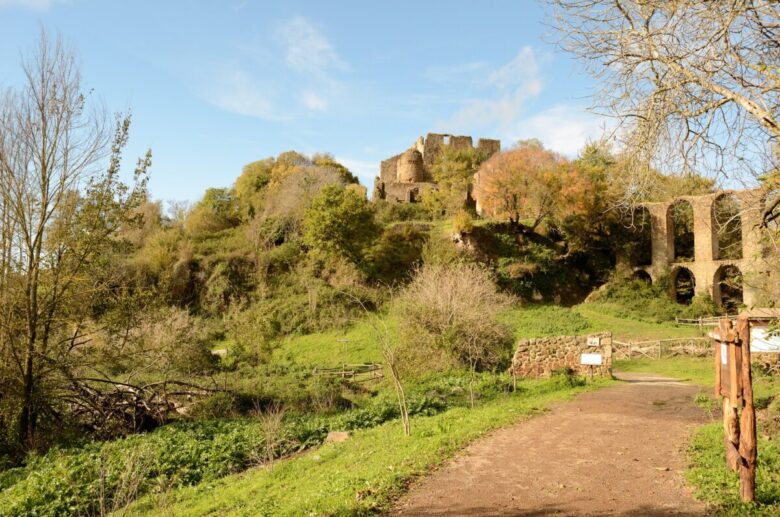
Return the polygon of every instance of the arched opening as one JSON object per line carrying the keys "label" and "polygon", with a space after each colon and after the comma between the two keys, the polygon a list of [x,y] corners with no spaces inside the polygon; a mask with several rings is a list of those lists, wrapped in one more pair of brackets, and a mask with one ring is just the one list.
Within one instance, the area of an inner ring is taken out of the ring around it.
{"label": "arched opening", "polygon": [[652,278],[648,272],[644,270],[639,269],[639,270],[634,271],[633,275],[632,275],[634,279],[644,282],[648,286],[652,285]]}
{"label": "arched opening", "polygon": [[651,216],[648,209],[640,206],[635,209],[633,213],[633,217],[630,223],[630,241],[628,245],[628,252],[631,265],[636,266],[648,266],[652,264],[652,245]]}
{"label": "arched opening", "polygon": [[717,287],[716,298],[716,302],[730,314],[737,313],[743,304],[743,289],[742,274],[736,266],[730,265],[726,265],[719,268],[715,275],[714,282]]}
{"label": "arched opening", "polygon": [[694,260],[695,239],[694,236],[694,223],[693,208],[690,202],[683,200],[678,200],[669,207],[669,211],[667,215],[671,228],[673,239],[673,256],[675,262],[688,262]]}
{"label": "arched opening", "polygon": [[742,237],[741,206],[738,198],[732,194],[723,194],[715,200],[712,207],[713,231],[713,238],[715,242],[715,260],[737,260],[742,258]]}
{"label": "arched opening", "polygon": [[691,303],[695,294],[695,278],[691,271],[686,268],[678,268],[673,275],[673,280],[674,296],[677,303],[688,305]]}

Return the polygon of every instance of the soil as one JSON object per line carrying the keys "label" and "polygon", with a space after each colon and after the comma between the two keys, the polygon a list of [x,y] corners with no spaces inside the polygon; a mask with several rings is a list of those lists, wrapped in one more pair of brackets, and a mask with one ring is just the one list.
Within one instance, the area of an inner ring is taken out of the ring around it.
{"label": "soil", "polygon": [[684,483],[682,473],[686,466],[685,449],[691,430],[710,418],[692,402],[700,388],[654,375],[616,374],[625,383],[585,394],[572,401],[556,405],[548,412],[508,428],[501,429],[475,442],[448,464],[412,486],[409,492],[396,503],[394,515],[463,515],[526,516],[555,514],[572,515],[703,515],[707,507],[694,499]]}

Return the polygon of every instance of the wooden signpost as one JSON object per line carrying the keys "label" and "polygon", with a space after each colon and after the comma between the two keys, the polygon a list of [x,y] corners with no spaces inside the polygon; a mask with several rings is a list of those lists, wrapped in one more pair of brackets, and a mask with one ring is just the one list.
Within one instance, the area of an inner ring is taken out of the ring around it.
{"label": "wooden signpost", "polygon": [[739,316],[736,321],[736,327],[732,327],[732,322],[727,318],[721,319],[718,328],[711,335],[714,339],[715,381],[715,397],[722,397],[722,405],[726,459],[728,466],[740,475],[740,496],[743,501],[749,502],[755,500],[755,481],[757,450],[755,409],[753,402],[753,396],[750,353],[750,335],[751,319],[747,316]]}

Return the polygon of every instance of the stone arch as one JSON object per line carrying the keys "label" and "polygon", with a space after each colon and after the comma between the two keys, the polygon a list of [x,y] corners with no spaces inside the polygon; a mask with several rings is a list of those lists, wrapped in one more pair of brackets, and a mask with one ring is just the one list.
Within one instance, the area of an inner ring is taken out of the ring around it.
{"label": "stone arch", "polygon": [[652,278],[650,274],[646,270],[642,269],[638,269],[633,272],[632,277],[633,279],[642,281],[648,285],[648,286],[652,285]]}
{"label": "stone arch", "polygon": [[670,242],[672,246],[672,251],[671,255],[674,262],[689,262],[695,260],[694,210],[692,204],[683,198],[672,203],[667,210],[667,221],[670,234]]}
{"label": "stone arch", "polygon": [[695,294],[695,289],[696,281],[692,272],[688,268],[680,267],[674,270],[672,274],[672,282],[671,284],[674,298],[678,303],[686,305],[691,303]]}
{"label": "stone arch", "polygon": [[628,250],[629,259],[632,266],[650,266],[652,263],[652,226],[651,222],[652,218],[649,210],[645,206],[640,206],[634,209],[632,220],[630,222]]}
{"label": "stone arch", "polygon": [[728,313],[733,314],[737,313],[744,302],[743,282],[742,273],[736,265],[723,265],[715,272],[713,285],[715,286],[714,298],[716,303],[725,309]]}
{"label": "stone arch", "polygon": [[713,251],[715,260],[738,260],[743,258],[741,207],[740,199],[732,193],[723,193],[713,201],[712,208]]}

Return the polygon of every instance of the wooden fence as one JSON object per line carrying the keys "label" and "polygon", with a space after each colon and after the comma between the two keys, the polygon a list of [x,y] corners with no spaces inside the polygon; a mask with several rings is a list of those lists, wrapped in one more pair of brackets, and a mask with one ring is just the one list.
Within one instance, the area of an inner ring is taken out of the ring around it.
{"label": "wooden fence", "polygon": [[711,355],[712,351],[712,340],[708,337],[695,337],[691,338],[678,338],[630,342],[624,342],[613,340],[613,359],[623,359],[642,358],[659,359],[665,357],[685,356],[700,357]]}
{"label": "wooden fence", "polygon": [[693,318],[683,318],[675,317],[675,324],[682,326],[691,326],[698,327],[703,333],[705,328],[718,327],[720,319],[727,318],[731,320],[736,320],[737,315],[728,315],[726,316],[705,317]]}
{"label": "wooden fence", "polygon": [[332,368],[314,368],[312,373],[316,375],[336,377],[347,378],[359,382],[382,378],[383,374],[382,365],[377,363],[368,363],[364,364],[344,364],[340,367]]}

